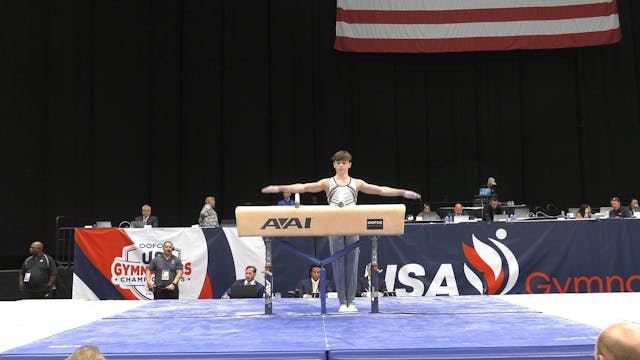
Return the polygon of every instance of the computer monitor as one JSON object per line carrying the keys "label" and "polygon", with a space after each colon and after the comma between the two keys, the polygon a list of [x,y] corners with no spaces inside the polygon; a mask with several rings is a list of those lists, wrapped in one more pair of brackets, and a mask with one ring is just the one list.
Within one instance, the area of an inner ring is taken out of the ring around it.
{"label": "computer monitor", "polygon": [[529,209],[527,208],[515,208],[514,211],[514,215],[515,215],[517,219],[524,219],[529,217]]}
{"label": "computer monitor", "polygon": [[481,187],[479,190],[479,195],[482,196],[491,196],[491,188],[485,187]]}
{"label": "computer monitor", "polygon": [[230,298],[256,298],[257,294],[256,285],[234,285],[231,289]]}
{"label": "computer monitor", "polygon": [[111,221],[97,221],[96,223],[96,227],[99,228],[108,228],[112,227],[112,225]]}
{"label": "computer monitor", "polygon": [[454,218],[454,223],[459,223],[468,222],[470,218],[469,215],[455,215]]}
{"label": "computer monitor", "polygon": [[493,222],[494,221],[506,221],[508,217],[508,215],[506,214],[494,214]]}
{"label": "computer monitor", "polygon": [[600,213],[607,214],[608,216],[609,212],[614,208],[610,207],[600,207],[599,212]]}

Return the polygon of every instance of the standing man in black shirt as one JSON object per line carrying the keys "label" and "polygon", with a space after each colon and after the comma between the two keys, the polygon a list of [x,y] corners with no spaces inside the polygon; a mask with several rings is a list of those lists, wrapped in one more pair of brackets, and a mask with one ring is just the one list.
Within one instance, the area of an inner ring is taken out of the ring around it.
{"label": "standing man in black shirt", "polygon": [[30,255],[23,263],[19,275],[19,281],[20,289],[23,299],[34,299],[53,298],[54,285],[57,273],[57,269],[56,264],[53,258],[43,252],[43,243],[36,241],[31,244],[30,249]]}
{"label": "standing man in black shirt", "polygon": [[[152,291],[154,295],[154,299],[179,299],[179,290],[178,285],[183,273],[183,265],[179,258],[172,254],[174,249],[172,241],[165,241],[163,244],[163,254],[155,257],[148,266],[146,273],[147,288]],[[155,272],[154,283],[151,282],[151,272]]]}

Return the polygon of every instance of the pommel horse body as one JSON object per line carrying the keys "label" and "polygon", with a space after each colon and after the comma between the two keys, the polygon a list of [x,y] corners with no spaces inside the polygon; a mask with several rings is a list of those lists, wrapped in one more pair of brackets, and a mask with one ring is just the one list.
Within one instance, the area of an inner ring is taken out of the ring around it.
{"label": "pommel horse body", "polygon": [[[272,314],[271,237],[307,237],[353,235],[370,236],[372,240],[371,260],[373,272],[378,270],[377,255],[377,240],[379,235],[404,235],[405,206],[401,204],[382,204],[380,205],[361,205],[345,207],[322,206],[316,205],[295,207],[291,206],[236,206],[236,222],[239,236],[260,236],[264,238],[266,251],[265,272],[265,314]],[[378,276],[372,276],[371,303],[371,312],[378,312]],[[326,315],[325,270],[322,265],[320,285],[321,313]]]}

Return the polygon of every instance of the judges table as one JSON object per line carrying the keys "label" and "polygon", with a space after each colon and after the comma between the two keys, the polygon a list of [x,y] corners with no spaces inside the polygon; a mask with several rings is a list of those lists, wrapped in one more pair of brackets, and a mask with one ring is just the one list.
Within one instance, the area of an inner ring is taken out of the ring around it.
{"label": "judges table", "polygon": [[[482,216],[483,206],[468,206],[464,208],[464,212],[465,211],[474,217],[482,220]],[[527,205],[523,204],[516,204],[512,205],[502,205],[500,208],[508,214],[514,214],[515,209],[520,209],[527,208]],[[438,214],[442,219],[448,214],[454,210],[454,207],[441,207],[436,210]]]}

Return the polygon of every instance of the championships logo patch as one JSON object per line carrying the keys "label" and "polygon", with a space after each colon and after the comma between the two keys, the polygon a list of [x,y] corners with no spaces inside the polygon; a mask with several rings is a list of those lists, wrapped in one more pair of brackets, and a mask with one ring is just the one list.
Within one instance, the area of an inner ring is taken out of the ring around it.
{"label": "championships logo patch", "polygon": [[[122,257],[116,257],[111,265],[111,280],[112,284],[117,285],[121,288],[130,290],[134,295],[140,299],[153,299],[153,293],[146,288],[146,270],[148,265],[154,257],[163,254],[162,247],[162,243],[140,243],[127,246],[122,249]],[[191,265],[182,259],[184,267],[183,275],[181,282],[190,281]],[[181,259],[181,249],[174,248],[173,254]],[[154,273],[150,278],[154,281]]]}

